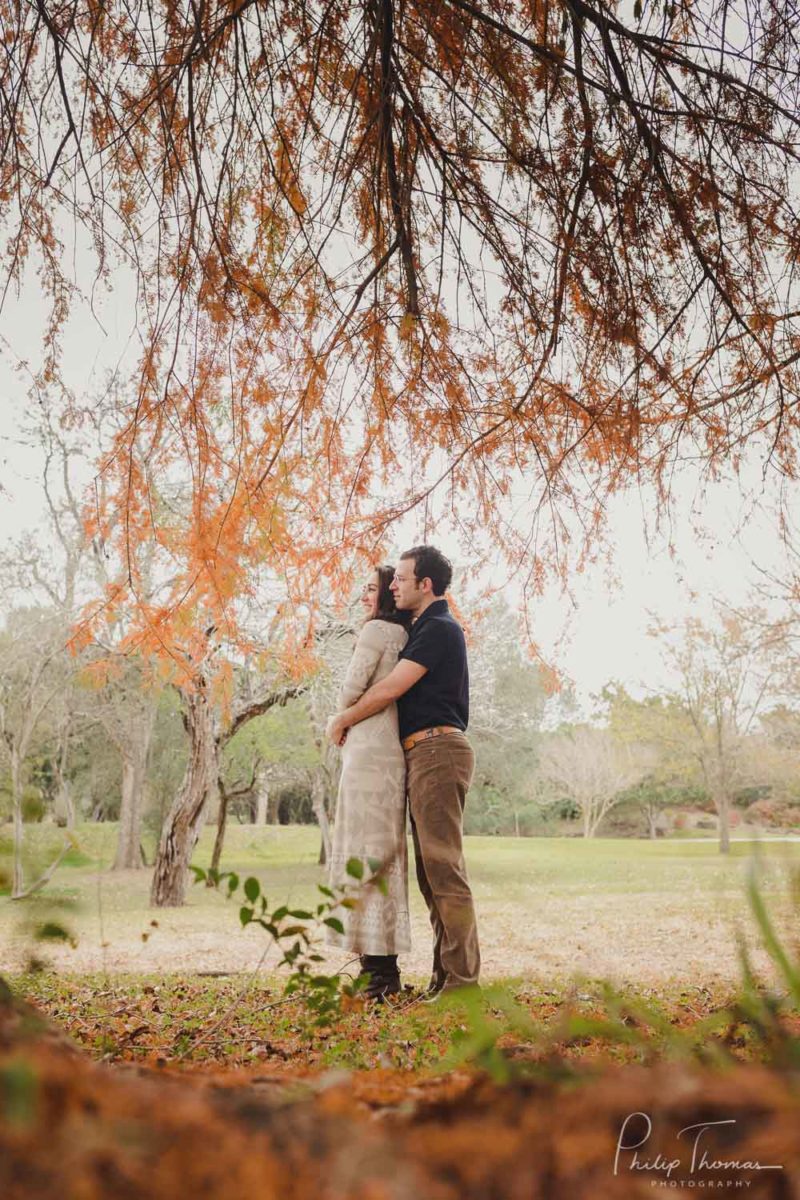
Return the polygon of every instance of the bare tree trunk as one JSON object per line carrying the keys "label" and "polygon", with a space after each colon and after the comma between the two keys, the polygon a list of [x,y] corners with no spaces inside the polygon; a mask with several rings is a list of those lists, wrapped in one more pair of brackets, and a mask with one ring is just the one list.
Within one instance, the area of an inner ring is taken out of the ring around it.
{"label": "bare tree trunk", "polygon": [[260,826],[267,823],[270,797],[269,782],[265,779],[259,782],[259,786],[257,794],[255,816],[255,824]]}
{"label": "bare tree trunk", "polygon": [[[222,778],[218,775],[219,804],[217,820],[217,827],[211,862],[212,871],[219,871],[222,851],[226,829],[230,796],[226,789]],[[206,882],[209,887],[213,887],[213,880],[209,877]]]}
{"label": "bare tree trunk", "polygon": [[315,773],[312,782],[312,808],[320,828],[321,836],[320,854],[317,862],[323,865],[329,861],[331,850],[331,842],[330,825],[325,803],[326,779],[324,770],[321,766]]}
{"label": "bare tree trunk", "polygon": [[158,907],[181,906],[185,899],[188,865],[201,829],[211,782],[217,777],[218,748],[214,735],[212,710],[208,699],[207,682],[201,678],[196,691],[183,693],[186,710],[186,723],[189,736],[189,757],[183,781],[164,824],[156,859],[150,897],[151,904]]}
{"label": "bare tree trunk", "polygon": [[55,813],[57,824],[65,826],[70,830],[74,830],[75,824],[75,808],[66,774],[67,759],[69,746],[70,731],[69,720],[60,728],[60,745],[54,761],[54,770],[56,782]]}
{"label": "bare tree trunk", "polygon": [[141,822],[146,766],[146,757],[147,749],[145,745],[143,757],[140,746],[133,754],[122,751],[122,795],[118,838],[113,870],[138,869],[144,865],[141,848]]}
{"label": "bare tree trunk", "polygon": [[658,811],[654,805],[646,805],[646,815],[648,827],[648,835],[651,841],[657,839],[657,823]]}
{"label": "bare tree trunk", "polygon": [[24,831],[22,807],[22,796],[21,765],[20,756],[16,746],[12,746],[10,754],[11,767],[14,841],[11,899],[21,897],[24,890],[24,879],[22,861],[22,850]]}
{"label": "bare tree trunk", "polygon": [[723,854],[729,854],[730,848],[729,799],[727,795],[723,794],[717,797],[715,802],[717,810],[719,822],[719,851]]}

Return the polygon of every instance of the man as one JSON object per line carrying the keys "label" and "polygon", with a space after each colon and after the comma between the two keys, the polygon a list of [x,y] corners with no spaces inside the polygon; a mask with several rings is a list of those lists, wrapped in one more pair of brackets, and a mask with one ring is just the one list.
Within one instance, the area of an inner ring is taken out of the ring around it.
{"label": "man", "polygon": [[474,769],[474,754],[466,737],[469,703],[468,665],[463,631],[450,613],[444,595],[451,581],[452,568],[445,556],[432,546],[416,546],[401,556],[391,586],[397,608],[412,613],[412,624],[408,641],[395,668],[385,678],[368,689],[358,701],[331,721],[329,735],[334,743],[341,744],[347,729],[397,701],[400,736],[406,754],[407,788],[418,883],[427,904],[434,935],[433,968],[429,989],[431,995],[479,981],[480,957],[476,921],[462,848],[464,803]]}

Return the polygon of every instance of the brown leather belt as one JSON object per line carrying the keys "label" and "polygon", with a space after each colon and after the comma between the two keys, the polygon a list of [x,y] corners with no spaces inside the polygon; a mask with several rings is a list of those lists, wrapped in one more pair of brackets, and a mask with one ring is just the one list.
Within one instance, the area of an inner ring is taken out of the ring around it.
{"label": "brown leather belt", "polygon": [[421,730],[403,739],[402,746],[404,750],[409,750],[420,741],[427,740],[446,733],[463,733],[463,730],[456,727],[444,726],[438,726]]}

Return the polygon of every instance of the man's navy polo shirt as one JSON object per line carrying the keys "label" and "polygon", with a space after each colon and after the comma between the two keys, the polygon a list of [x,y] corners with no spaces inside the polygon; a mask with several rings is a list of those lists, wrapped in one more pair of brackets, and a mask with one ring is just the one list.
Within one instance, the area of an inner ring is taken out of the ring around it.
{"label": "man's navy polo shirt", "polygon": [[451,614],[446,600],[442,599],[431,603],[412,625],[407,644],[398,656],[428,668],[424,676],[397,700],[400,738],[430,727],[446,725],[466,730],[469,712],[469,682],[466,647],[463,630]]}

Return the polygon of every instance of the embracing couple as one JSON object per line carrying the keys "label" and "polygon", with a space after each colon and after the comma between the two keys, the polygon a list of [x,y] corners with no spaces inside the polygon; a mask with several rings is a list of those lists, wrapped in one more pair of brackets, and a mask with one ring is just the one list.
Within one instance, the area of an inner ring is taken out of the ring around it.
{"label": "embracing couple", "polygon": [[406,796],[411,824],[418,884],[428,907],[434,938],[430,995],[478,982],[480,959],[476,920],[462,849],[462,816],[474,766],[474,754],[465,734],[468,721],[469,685],[464,633],[443,598],[453,576],[449,560],[433,546],[416,546],[401,556],[397,569],[381,565],[370,575],[361,594],[365,616],[339,697],[339,710],[328,723],[329,740],[344,748],[330,867],[331,882],[345,881],[348,859],[380,859],[387,888],[368,887],[357,908],[344,910],[345,935],[330,932],[329,942],[359,954],[369,997],[379,1000],[401,990],[397,956],[410,949],[407,871]]}

